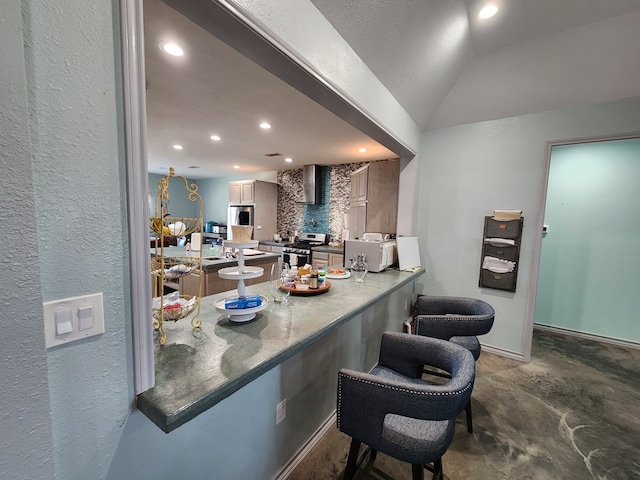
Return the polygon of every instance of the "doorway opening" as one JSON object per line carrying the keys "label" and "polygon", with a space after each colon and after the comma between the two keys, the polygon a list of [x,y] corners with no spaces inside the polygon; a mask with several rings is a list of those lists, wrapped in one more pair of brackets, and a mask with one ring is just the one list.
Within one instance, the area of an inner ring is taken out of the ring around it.
{"label": "doorway opening", "polygon": [[593,140],[551,145],[549,149],[547,186],[536,293],[533,324],[535,328],[560,330],[569,334],[594,338],[612,343],[640,345],[640,325],[635,316],[635,302],[640,286],[640,193],[637,187],[637,180],[640,176],[640,137],[636,136]]}

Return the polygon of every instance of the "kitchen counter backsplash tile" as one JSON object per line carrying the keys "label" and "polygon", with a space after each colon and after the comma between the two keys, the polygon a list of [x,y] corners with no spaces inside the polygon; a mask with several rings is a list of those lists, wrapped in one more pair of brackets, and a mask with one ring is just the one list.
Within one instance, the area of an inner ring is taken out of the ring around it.
{"label": "kitchen counter backsplash tile", "polygon": [[344,215],[348,213],[350,202],[350,176],[352,172],[367,164],[369,162],[358,162],[360,163],[322,166],[322,202],[314,205],[298,203],[303,195],[303,169],[298,169],[278,171],[277,175],[278,191],[278,208],[277,213],[278,229],[281,236],[291,235],[295,232],[328,233],[331,241],[339,241],[344,225]]}
{"label": "kitchen counter backsplash tile", "polygon": [[278,233],[286,240],[286,235],[292,235],[296,231],[301,232],[304,210],[304,205],[298,202],[303,196],[303,169],[293,169],[291,170],[278,171],[277,176],[278,187],[277,192],[278,199],[277,204],[277,219]]}

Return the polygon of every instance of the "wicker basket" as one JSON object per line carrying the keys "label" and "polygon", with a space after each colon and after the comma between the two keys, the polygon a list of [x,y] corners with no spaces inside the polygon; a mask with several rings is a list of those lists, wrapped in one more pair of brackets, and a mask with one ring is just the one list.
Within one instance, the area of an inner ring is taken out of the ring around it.
{"label": "wicker basket", "polygon": [[252,240],[253,226],[231,226],[232,234],[232,238],[233,242],[243,243],[244,242],[249,242]]}
{"label": "wicker basket", "polygon": [[[197,299],[193,303],[177,308],[163,307],[165,308],[153,308],[152,311],[153,318],[157,320],[163,319],[165,321],[176,321],[183,318],[187,316],[194,310],[198,303]],[[193,296],[187,295],[180,295],[180,299],[189,300],[193,299]]]}

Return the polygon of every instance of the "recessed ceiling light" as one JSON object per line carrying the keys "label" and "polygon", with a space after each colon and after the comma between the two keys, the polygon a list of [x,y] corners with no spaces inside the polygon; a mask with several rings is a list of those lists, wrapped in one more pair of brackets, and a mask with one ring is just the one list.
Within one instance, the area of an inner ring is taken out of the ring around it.
{"label": "recessed ceiling light", "polygon": [[177,44],[172,42],[160,42],[159,47],[166,53],[173,56],[183,56],[184,54],[184,49]]}
{"label": "recessed ceiling light", "polygon": [[221,139],[221,137],[217,135],[211,135],[211,140],[216,141],[220,141]]}
{"label": "recessed ceiling light", "polygon": [[234,165],[233,167],[234,169],[238,169],[241,167],[238,165]]}
{"label": "recessed ceiling light", "polygon": [[293,159],[288,157],[284,159],[286,161],[284,162],[290,163],[294,160]]}
{"label": "recessed ceiling light", "polygon": [[495,5],[489,4],[485,6],[484,6],[479,13],[479,18],[484,19],[485,19],[489,18],[493,16],[497,13],[498,9]]}
{"label": "recessed ceiling light", "polygon": [[271,127],[271,125],[267,122],[262,122],[259,124],[260,128],[265,129],[270,129]]}
{"label": "recessed ceiling light", "polygon": [[363,147],[362,147],[357,150],[361,153],[366,153],[367,151],[367,149]]}
{"label": "recessed ceiling light", "polygon": [[174,149],[178,150],[182,150],[183,148],[183,146],[178,144],[174,144],[173,147]]}

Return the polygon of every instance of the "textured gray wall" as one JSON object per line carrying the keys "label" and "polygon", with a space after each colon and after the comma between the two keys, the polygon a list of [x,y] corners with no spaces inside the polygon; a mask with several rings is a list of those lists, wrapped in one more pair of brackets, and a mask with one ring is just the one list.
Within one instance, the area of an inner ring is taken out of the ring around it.
{"label": "textured gray wall", "polygon": [[35,200],[32,179],[32,169],[27,104],[21,11],[19,1],[2,2],[2,13],[0,19],[0,42],[3,46],[0,73],[0,154],[2,169],[0,179],[3,207],[0,211],[0,239],[5,250],[0,261],[0,293],[0,327],[3,333],[0,342],[0,442],[0,479],[51,479],[54,475],[53,448],[44,333],[42,323],[43,310],[40,289],[40,277],[35,230]]}
{"label": "textured gray wall", "polygon": [[[40,266],[41,302],[97,292],[104,294],[105,334],[48,350],[48,388],[52,421],[56,478],[99,478],[107,471],[132,404],[132,381],[130,325],[124,178],[118,120],[118,95],[115,86],[120,84],[114,38],[118,38],[118,28],[113,16],[112,3],[98,0],[70,0],[63,2],[24,2],[25,54],[33,164],[33,176],[37,213],[37,235],[31,227],[23,237],[38,236],[38,250],[31,262]],[[31,329],[40,332],[43,327],[41,316]],[[21,337],[15,337],[15,344],[25,340]]]}

